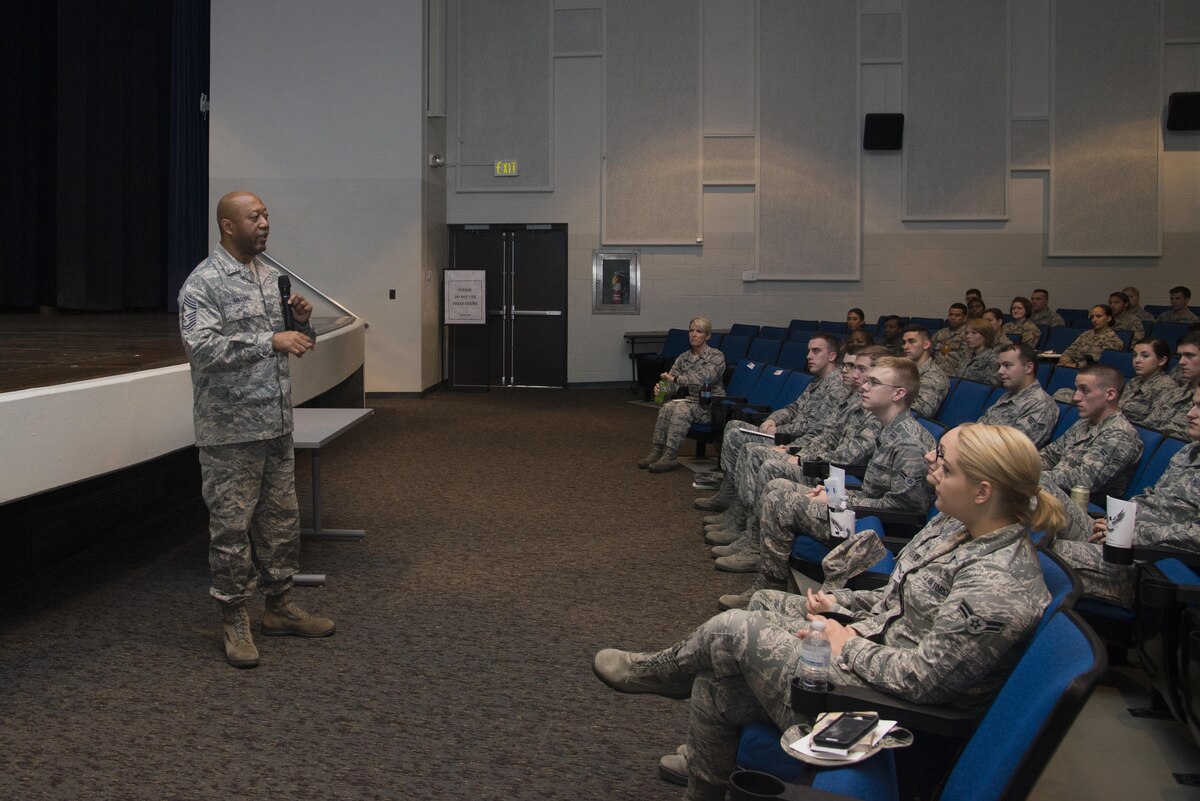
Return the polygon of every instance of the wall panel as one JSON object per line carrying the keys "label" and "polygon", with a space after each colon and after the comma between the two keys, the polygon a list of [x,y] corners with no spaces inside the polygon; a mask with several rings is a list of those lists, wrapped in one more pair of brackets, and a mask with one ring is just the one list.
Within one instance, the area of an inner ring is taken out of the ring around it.
{"label": "wall panel", "polygon": [[1049,255],[1054,256],[1147,256],[1160,254],[1161,238],[1159,204],[1160,93],[1162,56],[1160,3],[1149,0],[1133,3],[1122,0],[1055,0],[1052,21],[1054,41],[1052,72],[1051,158]]}
{"label": "wall panel", "polygon": [[994,220],[1008,217],[1008,4],[989,0],[910,0],[907,7],[904,169],[904,219],[937,220]]}
{"label": "wall panel", "polygon": [[823,280],[856,280],[859,276],[859,157],[861,141],[858,118],[858,17],[856,4],[837,0],[797,3],[786,0],[761,0],[759,40],[760,141],[758,279]]}
{"label": "wall panel", "polygon": [[603,244],[694,244],[701,237],[700,112],[700,14],[697,0],[658,0],[652,4],[630,0],[609,0],[606,7],[604,140],[602,235]]}

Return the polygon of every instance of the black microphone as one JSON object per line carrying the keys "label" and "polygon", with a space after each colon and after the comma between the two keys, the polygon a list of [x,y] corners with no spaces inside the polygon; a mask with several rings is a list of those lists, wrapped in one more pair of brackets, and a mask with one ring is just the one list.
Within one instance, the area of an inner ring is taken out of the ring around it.
{"label": "black microphone", "polygon": [[289,302],[291,291],[290,280],[288,276],[284,275],[280,275],[278,279],[278,287],[280,292],[282,305],[282,312],[285,331],[295,330],[295,325],[291,308]]}

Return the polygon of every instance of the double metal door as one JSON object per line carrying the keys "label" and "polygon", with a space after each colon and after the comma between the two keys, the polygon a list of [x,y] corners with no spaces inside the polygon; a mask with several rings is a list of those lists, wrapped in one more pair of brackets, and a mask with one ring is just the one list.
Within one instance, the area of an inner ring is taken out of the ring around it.
{"label": "double metal door", "polygon": [[490,226],[451,226],[450,247],[450,268],[485,270],[487,326],[451,326],[450,379],[455,386],[565,387],[567,382],[567,316],[566,312],[567,232],[564,225]]}

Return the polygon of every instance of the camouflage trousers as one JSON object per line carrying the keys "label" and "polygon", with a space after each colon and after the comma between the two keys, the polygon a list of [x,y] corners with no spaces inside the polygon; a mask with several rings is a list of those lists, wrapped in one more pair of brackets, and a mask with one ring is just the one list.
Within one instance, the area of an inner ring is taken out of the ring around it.
{"label": "camouflage trousers", "polygon": [[726,425],[723,433],[720,457],[721,466],[727,476],[731,476],[735,473],[744,449],[750,444],[760,445],[769,441],[762,437],[746,433],[740,430],[744,428],[757,431],[760,427],[743,421],[731,420]]}
{"label": "camouflage trousers", "polygon": [[772,445],[750,443],[745,446],[735,468],[734,480],[739,499],[751,510],[757,510],[767,483],[776,478],[787,478],[799,482],[803,477],[803,468],[791,462],[789,454],[785,451],[778,450]]}
{"label": "camouflage trousers", "polygon": [[1134,597],[1134,567],[1114,564],[1104,561],[1102,544],[1087,541],[1092,533],[1092,521],[1062,490],[1045,478],[1040,482],[1041,487],[1058,499],[1063,505],[1068,524],[1058,534],[1051,547],[1079,576],[1084,595],[1132,608]]}
{"label": "camouflage trousers", "polygon": [[257,583],[264,594],[273,595],[290,590],[293,575],[298,569],[299,547],[299,517],[295,486],[295,468],[292,436],[288,434],[274,439],[237,444],[201,447],[199,451],[202,479],[202,494],[210,513],[210,538],[209,559],[212,584],[210,594],[222,602],[240,602],[250,597]]}
{"label": "camouflage trousers", "polygon": [[680,446],[692,424],[711,422],[711,411],[692,400],[679,399],[666,402],[659,411],[653,436],[653,445],[663,445],[667,450],[676,451]]}
{"label": "camouflage trousers", "polygon": [[831,543],[828,520],[828,509],[824,501],[808,497],[809,488],[787,479],[774,479],[768,483],[762,501],[759,518],[759,531],[761,551],[759,572],[766,577],[779,581],[787,580],[788,572],[788,562],[792,549],[794,537],[798,534],[806,534],[826,544]]}
{"label": "camouflage trousers", "polygon": [[[762,591],[754,595],[747,610],[729,610],[710,619],[675,647],[680,669],[696,674],[689,705],[688,746],[688,766],[691,777],[713,784],[725,784],[734,768],[741,727],[752,722],[771,722],[782,730],[808,720],[791,709],[790,679],[798,673],[801,640],[794,633],[807,627],[805,597],[782,592]],[[861,681],[841,670],[835,662],[830,668],[830,682],[861,685]]]}

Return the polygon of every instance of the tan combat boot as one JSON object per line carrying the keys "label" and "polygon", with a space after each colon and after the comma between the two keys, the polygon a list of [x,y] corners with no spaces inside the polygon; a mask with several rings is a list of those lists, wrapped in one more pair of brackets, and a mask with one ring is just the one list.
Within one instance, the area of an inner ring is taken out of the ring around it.
{"label": "tan combat boot", "polygon": [[249,615],[243,603],[221,603],[221,608],[226,659],[232,665],[239,668],[253,668],[259,665],[259,654],[252,638]]}
{"label": "tan combat boot", "polygon": [[335,629],[334,622],[328,618],[315,616],[303,611],[290,600],[287,592],[272,596],[266,596],[261,631],[264,636],[273,636],[292,635],[306,637],[322,637],[332,635]]}
{"label": "tan combat boot", "polygon": [[650,452],[643,459],[638,462],[639,469],[648,469],[650,465],[656,462],[661,458],[663,451],[663,444],[654,443]]}

